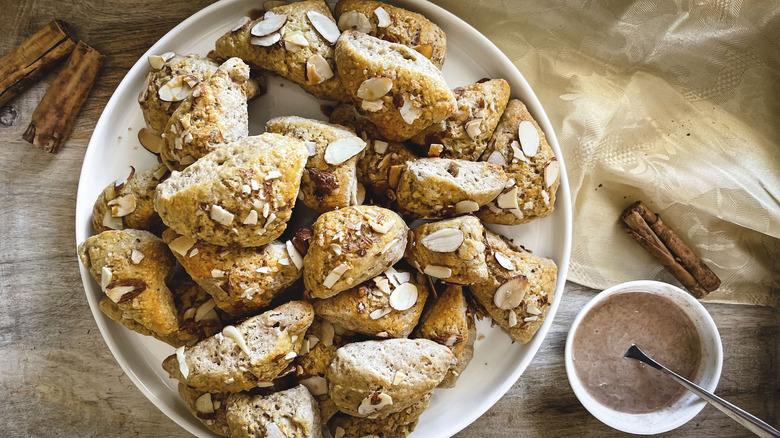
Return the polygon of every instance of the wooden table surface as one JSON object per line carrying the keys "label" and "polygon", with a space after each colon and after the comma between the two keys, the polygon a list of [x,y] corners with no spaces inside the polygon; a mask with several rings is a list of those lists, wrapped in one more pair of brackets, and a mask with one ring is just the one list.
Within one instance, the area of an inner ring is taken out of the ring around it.
{"label": "wooden table surface", "polygon": [[[31,114],[55,75],[51,74],[0,109],[0,288],[0,399],[4,405],[0,419],[0,435],[8,437],[29,436],[90,437],[189,436],[155,407],[126,377],[107,348],[93,320],[81,284],[75,252],[74,218],[78,176],[89,138],[103,107],[128,69],[148,47],[180,21],[211,2],[204,0],[181,2],[153,0],[115,2],[100,0],[76,0],[65,2],[49,0],[16,1],[0,0],[6,23],[0,29],[0,55],[4,55],[55,17],[67,22],[76,35],[108,56],[101,76],[80,115],[70,137],[58,156],[44,153],[21,140]],[[567,282],[564,300],[544,345],[516,385],[490,410],[457,437],[569,436],[613,436],[622,435],[594,419],[577,400],[568,383],[563,362],[564,341],[575,314],[596,292]],[[718,394],[776,426],[780,425],[780,355],[778,337],[780,314],[776,309],[728,305],[706,305],[720,330],[725,354]],[[709,405],[687,425],[665,435],[672,436],[749,436],[746,431]]]}

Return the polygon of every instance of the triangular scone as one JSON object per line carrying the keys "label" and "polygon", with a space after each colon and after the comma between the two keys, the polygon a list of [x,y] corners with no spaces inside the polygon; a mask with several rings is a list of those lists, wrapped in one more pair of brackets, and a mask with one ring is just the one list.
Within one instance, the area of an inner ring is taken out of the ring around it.
{"label": "triangular scone", "polygon": [[230,394],[226,393],[211,393],[194,389],[179,382],[178,388],[178,392],[180,396],[185,403],[189,411],[211,431],[221,436],[230,436],[230,431],[226,418],[227,410],[227,406],[226,402]]}
{"label": "triangular scone", "polygon": [[333,417],[327,424],[333,438],[370,437],[393,438],[405,438],[413,432],[423,411],[427,408],[434,391],[432,390],[418,401],[401,411],[390,414],[380,420],[350,416],[345,414],[339,414]]}
{"label": "triangular scone", "polygon": [[429,156],[436,156],[476,161],[483,153],[503,113],[509,99],[510,87],[504,79],[494,79],[462,87],[457,87],[453,91],[457,101],[457,106],[455,112],[439,124],[432,125],[410,139],[415,143],[429,148]]}
{"label": "triangular scone", "polygon": [[368,341],[349,344],[338,349],[336,356],[328,368],[329,394],[341,411],[353,416],[376,418],[381,418],[407,408],[424,397],[441,382],[454,360],[454,356],[447,347],[426,339],[412,339],[400,338],[380,341]]}
{"label": "triangular scone", "polygon": [[344,88],[357,107],[365,111],[367,116],[376,126],[384,138],[395,141],[404,141],[426,128],[445,119],[455,110],[456,101],[440,70],[420,53],[402,44],[391,43],[356,31],[344,31],[336,44],[336,62]]}
{"label": "triangular scone", "polygon": [[141,172],[136,172],[135,168],[131,166],[126,175],[108,185],[98,197],[93,207],[92,222],[93,228],[99,233],[111,229],[122,229],[127,228],[145,230],[156,232],[162,223],[154,208],[153,202],[157,185],[169,174],[166,165],[159,163]]}
{"label": "triangular scone", "polygon": [[[168,244],[174,255],[192,278],[212,296],[217,307],[235,317],[243,317],[257,314],[259,310],[270,305],[272,299],[300,278],[302,274],[302,256],[298,254],[296,249],[276,240],[262,246],[245,248],[235,247],[229,249],[200,241],[180,235],[171,229],[167,229],[163,234],[163,241]],[[290,254],[291,250],[297,253]]]}
{"label": "triangular scone", "polygon": [[175,172],[156,188],[155,207],[163,222],[180,234],[216,245],[261,246],[279,237],[285,229],[296,201],[301,177],[308,155],[307,147],[299,140],[273,133],[265,133],[220,146],[181,172]]}
{"label": "triangular scone", "polygon": [[172,274],[174,259],[164,242],[149,232],[138,230],[109,230],[89,238],[78,246],[78,251],[81,261],[101,287],[107,297],[113,301],[121,312],[121,318],[131,319],[151,332],[157,337],[164,339],[178,331],[179,327],[177,313],[173,296],[166,283]]}
{"label": "triangular scone", "polygon": [[448,371],[446,376],[439,386],[447,388],[455,386],[456,381],[473,357],[476,332],[474,316],[469,308],[462,286],[448,285],[439,298],[430,304],[423,314],[421,321],[415,331],[415,336],[432,340],[450,348],[457,360],[457,364]]}
{"label": "triangular scone", "polygon": [[251,389],[261,383],[270,383],[296,356],[301,347],[305,332],[313,321],[314,313],[311,305],[303,301],[293,301],[254,317],[250,318],[238,325],[225,327],[222,332],[202,341],[191,347],[183,347],[163,361],[163,367],[172,377],[187,385],[199,390],[211,392],[236,392]]}
{"label": "triangular scone", "polygon": [[322,438],[322,429],[317,402],[305,387],[299,385],[293,388],[266,396],[258,395],[254,396],[247,394],[231,394],[227,400],[227,421],[230,431],[231,438],[248,438],[263,437],[270,438],[297,437]]}
{"label": "triangular scone", "polygon": [[309,149],[309,157],[302,177],[299,198],[305,205],[321,213],[339,208],[358,204],[358,182],[356,174],[356,163],[367,143],[345,127],[295,116],[275,117],[266,123],[266,131],[296,138],[304,142]]}
{"label": "triangular scone", "polygon": [[382,274],[357,286],[325,299],[316,299],[312,301],[316,314],[347,329],[370,336],[382,338],[394,338],[407,337],[413,330],[419,319],[428,296],[427,280],[419,281],[415,272],[390,268]]}
{"label": "triangular scone", "polygon": [[528,343],[543,323],[552,301],[556,286],[557,266],[551,259],[540,257],[512,244],[505,238],[488,230],[486,236],[487,243],[486,256],[490,277],[485,281],[471,285],[470,289],[478,304],[482,306],[489,316],[515,341],[522,343]]}
{"label": "triangular scone", "polygon": [[[220,57],[240,57],[252,67],[267,70],[278,74],[298,84],[305,90],[320,99],[346,101],[350,100],[344,92],[335,66],[333,45],[339,32],[330,10],[324,0],[309,0],[276,7],[266,12],[264,17],[254,21],[246,18],[217,40],[215,53]],[[310,16],[315,16],[316,27]]]}
{"label": "triangular scone", "polygon": [[420,14],[416,13],[378,1],[352,0],[340,0],[335,6],[335,14],[341,30],[351,29],[360,31],[384,40],[402,44],[415,49],[429,59],[440,69],[443,65],[446,54],[446,35],[438,26]]}
{"label": "triangular scone", "polygon": [[[236,141],[248,136],[248,117],[246,87],[249,76],[249,67],[238,58],[231,58],[221,65],[213,75],[205,82],[199,83],[193,82],[191,94],[184,99],[168,121],[162,134],[163,140],[161,151],[161,159],[171,170],[182,170],[221,144]],[[180,86],[185,89],[191,85],[184,78]]]}
{"label": "triangular scone", "polygon": [[500,165],[516,185],[505,188],[500,196],[482,208],[476,215],[485,223],[513,225],[526,223],[538,218],[546,217],[552,213],[560,180],[559,171],[559,164],[552,149],[549,145],[543,132],[521,101],[514,99],[509,102],[498,126],[480,160]]}

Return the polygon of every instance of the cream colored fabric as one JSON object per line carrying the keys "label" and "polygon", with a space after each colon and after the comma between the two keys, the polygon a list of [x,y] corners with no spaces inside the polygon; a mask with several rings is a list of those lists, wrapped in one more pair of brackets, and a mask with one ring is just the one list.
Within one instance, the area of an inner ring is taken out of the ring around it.
{"label": "cream colored fabric", "polygon": [[680,234],[722,279],[722,287],[707,298],[711,301],[767,305],[776,305],[780,285],[780,84],[780,4],[773,2],[727,0],[705,1],[642,0],[638,1],[496,1],[437,0],[433,1],[466,20],[501,48],[529,81],[549,115],[560,142],[572,190],[574,210],[573,248],[569,280],[600,289],[628,280],[653,279],[677,283],[617,225],[620,212],[634,200],[643,200]]}

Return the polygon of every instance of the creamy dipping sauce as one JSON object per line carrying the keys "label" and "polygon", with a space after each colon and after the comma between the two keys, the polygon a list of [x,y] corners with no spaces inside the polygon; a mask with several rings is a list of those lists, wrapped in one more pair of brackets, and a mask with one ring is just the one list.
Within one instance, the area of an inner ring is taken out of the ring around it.
{"label": "creamy dipping sauce", "polygon": [[694,380],[701,358],[701,342],[695,327],[688,315],[669,299],[655,294],[643,292],[627,292],[611,296],[594,306],[582,320],[575,333],[572,346],[572,356],[575,371],[585,389],[600,403],[614,410],[629,413],[646,413],[662,410],[674,404],[685,393],[685,389],[661,372],[632,359],[622,358],[631,345],[635,344],[656,361],[689,380]]}

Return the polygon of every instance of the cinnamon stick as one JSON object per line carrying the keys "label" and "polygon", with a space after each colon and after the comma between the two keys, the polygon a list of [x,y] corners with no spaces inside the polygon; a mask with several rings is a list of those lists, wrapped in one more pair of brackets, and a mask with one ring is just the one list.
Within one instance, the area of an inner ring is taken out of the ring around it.
{"label": "cinnamon stick", "polygon": [[95,82],[105,57],[82,41],[79,41],[67,61],[65,65],[40,102],[33,113],[31,122],[24,134],[23,138],[37,147],[51,153],[57,153],[68,136],[79,112]]}
{"label": "cinnamon stick", "polygon": [[6,103],[56,65],[62,59],[71,53],[76,44],[63,22],[54,20],[0,60],[0,107]]}
{"label": "cinnamon stick", "polygon": [[710,292],[716,290],[720,285],[720,279],[710,269],[671,228],[664,224],[660,216],[654,213],[642,202],[638,201],[629,206],[621,215],[621,225],[639,244],[659,261],[670,273],[676,277],[693,296],[700,299],[704,297]]}

